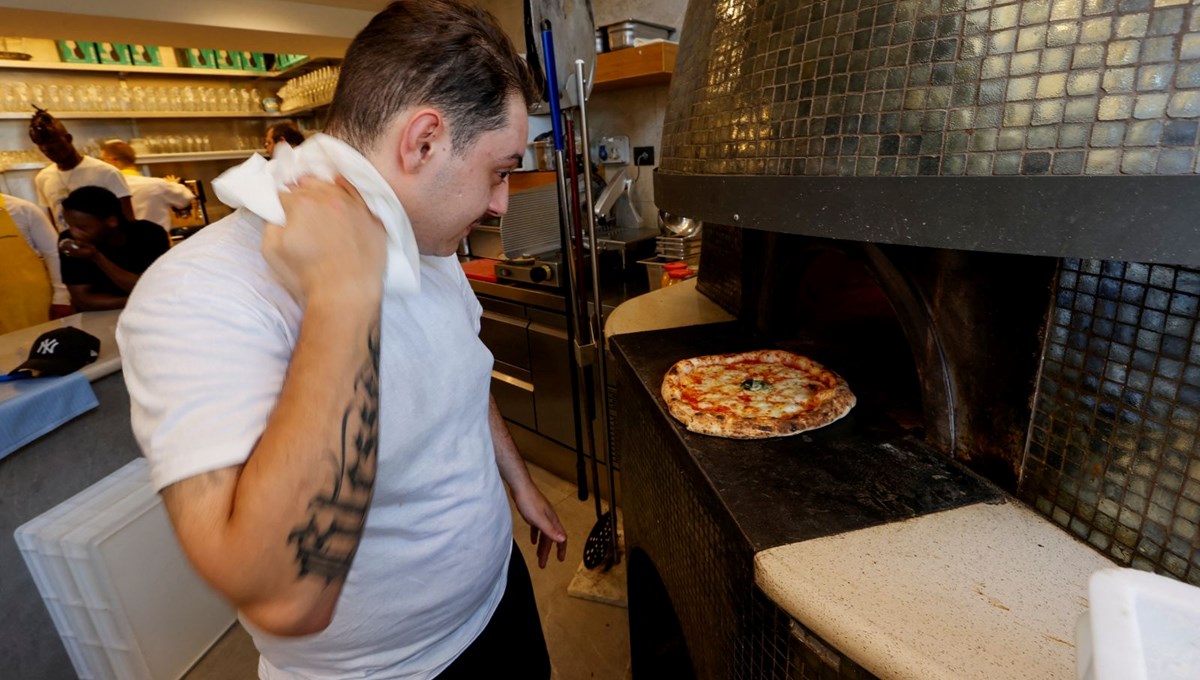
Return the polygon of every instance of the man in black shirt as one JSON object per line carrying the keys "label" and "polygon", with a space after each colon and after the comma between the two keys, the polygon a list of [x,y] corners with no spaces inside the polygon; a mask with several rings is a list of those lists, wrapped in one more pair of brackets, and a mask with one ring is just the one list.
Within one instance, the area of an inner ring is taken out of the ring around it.
{"label": "man in black shirt", "polygon": [[162,228],[153,222],[126,219],[119,199],[110,190],[95,186],[85,186],[72,191],[63,202],[63,214],[68,228],[60,236],[59,247],[62,275],[76,310],[85,311],[123,308],[136,282],[153,261],[169,249],[169,240]]}

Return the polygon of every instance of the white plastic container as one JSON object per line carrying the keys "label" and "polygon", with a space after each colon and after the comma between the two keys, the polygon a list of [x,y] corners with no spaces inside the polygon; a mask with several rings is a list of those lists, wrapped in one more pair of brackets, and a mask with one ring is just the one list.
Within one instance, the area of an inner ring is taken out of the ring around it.
{"label": "white plastic container", "polygon": [[1200,588],[1148,572],[1113,568],[1095,572],[1089,579],[1089,610],[1080,616],[1076,628],[1077,658],[1076,668],[1078,680],[1194,680],[1200,677]]}
{"label": "white plastic container", "polygon": [[195,574],[179,547],[159,496],[152,489],[144,461],[140,459],[17,529],[15,537],[80,677],[101,680],[174,680],[182,676],[233,623],[236,613]]}

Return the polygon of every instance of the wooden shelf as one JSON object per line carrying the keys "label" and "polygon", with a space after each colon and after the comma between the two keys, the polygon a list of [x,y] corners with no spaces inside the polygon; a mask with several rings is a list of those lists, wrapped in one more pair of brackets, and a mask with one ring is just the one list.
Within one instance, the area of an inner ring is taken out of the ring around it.
{"label": "wooden shelf", "polygon": [[289,79],[300,76],[327,66],[340,65],[343,60],[338,58],[318,57],[308,59],[292,65],[281,71],[263,72],[257,73],[261,77]]}
{"label": "wooden shelf", "polygon": [[281,110],[280,115],[283,116],[301,116],[328,107],[333,102],[321,102],[323,103],[313,104],[288,110]]}
{"label": "wooden shelf", "polygon": [[[54,116],[60,119],[181,119],[246,118],[281,118],[302,115],[304,113],[292,113],[288,114],[259,112],[141,112],[59,112],[55,111]],[[32,113],[4,112],[0,114],[0,120],[29,120]]]}
{"label": "wooden shelf", "polygon": [[664,41],[600,54],[597,55],[593,92],[601,92],[624,88],[668,83],[672,77],[678,51],[678,44]]}

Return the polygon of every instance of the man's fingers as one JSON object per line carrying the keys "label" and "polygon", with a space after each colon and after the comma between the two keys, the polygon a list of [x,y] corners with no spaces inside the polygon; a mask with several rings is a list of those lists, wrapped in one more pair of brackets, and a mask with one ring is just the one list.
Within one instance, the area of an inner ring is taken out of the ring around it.
{"label": "man's fingers", "polygon": [[339,187],[357,201],[365,204],[357,188],[342,176],[337,176],[334,180],[334,184]]}
{"label": "man's fingers", "polygon": [[552,541],[544,534],[543,534],[539,543],[537,552],[538,556],[538,561],[539,567],[544,569],[548,561],[548,558]]}

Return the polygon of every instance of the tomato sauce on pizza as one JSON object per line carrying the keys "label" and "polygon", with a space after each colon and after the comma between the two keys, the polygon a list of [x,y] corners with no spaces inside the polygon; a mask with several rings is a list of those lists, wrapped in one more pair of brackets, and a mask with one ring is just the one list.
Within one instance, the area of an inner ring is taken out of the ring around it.
{"label": "tomato sauce on pizza", "polygon": [[784,436],[823,427],[846,415],[855,404],[855,397],[842,377],[808,358],[781,350],[759,350],[745,353],[704,356],[677,362],[668,372],[662,385],[662,394],[672,415],[694,432],[733,438],[758,438]]}

